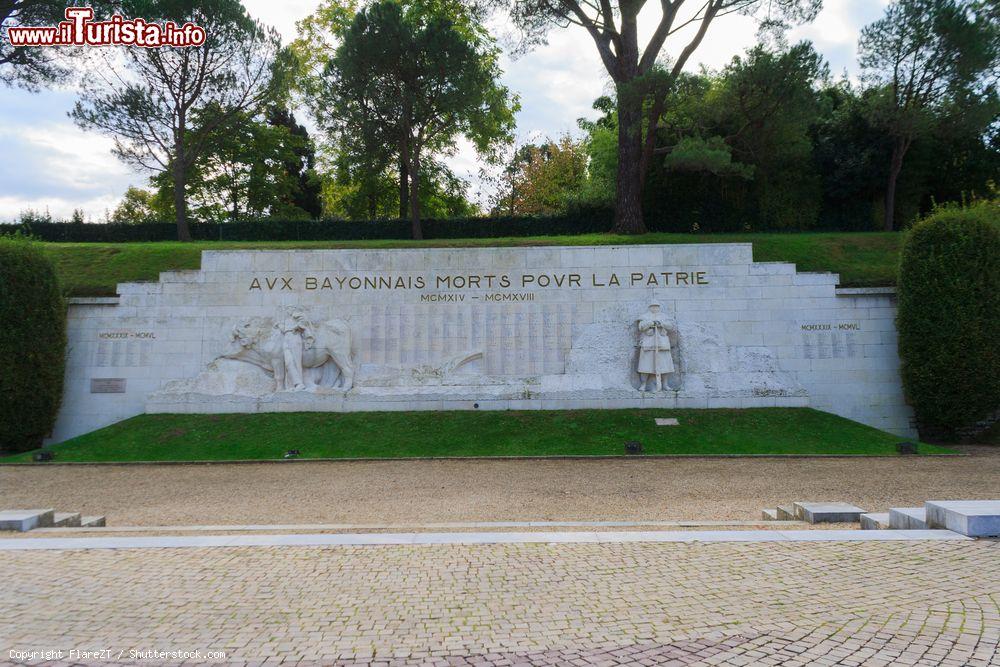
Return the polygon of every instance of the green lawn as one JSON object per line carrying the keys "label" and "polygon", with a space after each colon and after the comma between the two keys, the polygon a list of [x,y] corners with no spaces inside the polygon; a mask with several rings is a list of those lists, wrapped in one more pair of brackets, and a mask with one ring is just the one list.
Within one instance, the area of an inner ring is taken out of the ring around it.
{"label": "green lawn", "polygon": [[371,248],[510,246],[539,245],[585,245],[752,242],[756,261],[786,261],[796,263],[801,271],[839,271],[844,286],[881,286],[894,284],[903,235],[895,233],[712,234],[708,235],[659,233],[634,236],[601,234],[499,238],[491,239],[446,239],[417,242],[400,240],[333,242],[166,242],[144,243],[50,243],[45,246],[56,263],[66,292],[72,296],[114,295],[117,282],[156,280],[161,271],[199,268],[201,251],[248,248]]}
{"label": "green lawn", "polygon": [[[279,459],[288,449],[300,449],[302,458],[389,458],[471,456],[594,456],[623,455],[625,440],[639,440],[648,455],[705,456],[732,455],[894,455],[899,437],[830,414],[806,408],[778,409],[521,411],[503,412],[275,413],[252,415],[142,415],[54,446],[57,462],[252,460]],[[657,427],[653,417],[678,417],[681,426]],[[921,444],[920,454],[954,453],[945,447]],[[0,459],[2,463],[31,461],[30,453]]]}

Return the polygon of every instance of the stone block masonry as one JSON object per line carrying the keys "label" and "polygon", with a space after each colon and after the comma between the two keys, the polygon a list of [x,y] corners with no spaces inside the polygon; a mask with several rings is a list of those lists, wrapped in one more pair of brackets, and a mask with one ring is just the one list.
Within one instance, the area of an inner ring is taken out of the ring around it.
{"label": "stone block masonry", "polygon": [[967,536],[976,537],[1000,537],[1000,500],[982,500],[978,501],[929,501],[925,503],[925,515],[928,526],[945,528]]}
{"label": "stone block masonry", "polygon": [[53,509],[36,509],[32,510],[0,510],[0,531],[7,531],[26,532],[35,528],[50,527],[54,524],[55,514]]}
{"label": "stone block masonry", "polygon": [[74,299],[70,306],[66,394],[52,443],[146,412],[205,412],[615,408],[816,407],[904,436],[912,436],[911,412],[903,399],[896,346],[894,293],[886,290],[839,289],[837,274],[798,273],[792,263],[753,263],[750,243],[629,246],[363,250],[204,251],[201,270],[162,273],[158,282],[119,284],[117,299]]}

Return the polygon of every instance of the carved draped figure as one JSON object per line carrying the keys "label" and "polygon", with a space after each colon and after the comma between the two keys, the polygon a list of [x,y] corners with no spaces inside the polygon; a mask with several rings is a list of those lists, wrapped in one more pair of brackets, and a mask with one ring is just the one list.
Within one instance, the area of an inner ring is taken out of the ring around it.
{"label": "carved draped figure", "polygon": [[665,320],[648,312],[638,323],[639,339],[639,355],[637,371],[641,374],[662,374],[675,372],[671,353],[667,326]]}

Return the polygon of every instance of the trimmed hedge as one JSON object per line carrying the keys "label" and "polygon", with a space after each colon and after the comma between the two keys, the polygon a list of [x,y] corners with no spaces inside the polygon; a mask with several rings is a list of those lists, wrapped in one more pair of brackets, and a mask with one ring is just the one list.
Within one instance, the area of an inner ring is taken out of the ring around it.
{"label": "trimmed hedge", "polygon": [[1000,205],[986,203],[967,209],[945,209],[917,224],[910,232],[902,250],[899,277],[898,329],[903,380],[909,402],[914,408],[921,431],[934,437],[952,436],[958,431],[992,415],[1000,408]]}
{"label": "trimmed hedge", "polygon": [[[326,220],[269,220],[256,222],[216,223],[190,223],[192,240],[252,241],[339,241],[393,239],[407,239],[411,237],[410,221],[405,220],[381,220],[362,222],[350,222]],[[465,218],[422,221],[424,237],[428,239],[517,237],[540,235],[570,235],[605,232],[612,227],[613,213],[605,208],[577,212],[571,216]],[[31,222],[19,224],[0,224],[0,236],[19,233],[50,242],[126,242],[177,241],[177,233],[175,223],[121,224],[97,224],[49,222]]]}
{"label": "trimmed hedge", "polygon": [[18,236],[0,239],[0,369],[0,451],[15,452],[27,451],[41,446],[43,438],[52,430],[62,397],[66,342],[66,310],[53,263],[43,252],[39,244]]}

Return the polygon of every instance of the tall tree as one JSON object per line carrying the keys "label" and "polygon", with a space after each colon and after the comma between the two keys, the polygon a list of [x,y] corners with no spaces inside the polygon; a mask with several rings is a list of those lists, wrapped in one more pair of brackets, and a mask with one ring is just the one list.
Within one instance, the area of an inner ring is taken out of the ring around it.
{"label": "tall tree", "polygon": [[[374,173],[363,168],[359,171],[354,170],[354,160],[342,155],[334,159],[334,169],[324,173],[323,191],[324,215],[338,219],[361,221],[393,218],[398,208],[398,191],[395,181],[395,170],[390,168],[380,173]],[[420,189],[421,213],[429,218],[444,218],[467,217],[476,215],[480,212],[467,198],[468,185],[437,160],[423,164]]]}
{"label": "tall tree", "polygon": [[719,85],[711,91],[708,105],[723,139],[737,162],[752,167],[750,191],[758,211],[755,217],[761,227],[773,229],[804,229],[814,226],[820,214],[821,183],[813,162],[810,128],[819,115],[821,99],[817,88],[828,79],[828,66],[808,41],[774,51],[759,45],[748,50],[745,57],[735,57],[720,75]]}
{"label": "tall tree", "polygon": [[399,192],[395,169],[390,169],[390,161],[381,157],[373,161],[364,160],[365,155],[346,150],[328,153],[322,171],[323,217],[351,220],[372,220],[399,217]]}
{"label": "tall tree", "polygon": [[571,198],[579,193],[586,181],[588,160],[585,146],[581,142],[576,142],[567,134],[557,141],[549,140],[539,146],[532,145],[522,148],[523,159],[514,177],[511,190],[509,194],[510,202],[509,210],[512,215],[544,215],[564,212]]}
{"label": "tall tree", "polygon": [[124,194],[122,199],[113,212],[107,216],[109,224],[141,224],[157,222],[157,213],[155,204],[156,194],[145,189],[133,186],[129,186]]}
{"label": "tall tree", "polygon": [[[239,0],[127,0],[122,4],[126,15],[181,24],[190,21],[204,28],[208,37],[202,46],[185,48],[130,48],[98,51],[101,61],[87,78],[81,98],[70,114],[83,129],[94,129],[115,138],[115,152],[122,160],[155,173],[171,172],[178,240],[190,240],[187,209],[187,176],[209,144],[209,138],[247,114],[252,115],[275,100],[282,88],[288,63],[280,47],[279,34],[251,19]],[[193,124],[198,114],[201,122]]]}
{"label": "tall tree", "polygon": [[290,139],[291,153],[284,158],[282,165],[284,171],[288,178],[295,180],[299,184],[292,191],[289,199],[284,203],[308,213],[311,218],[318,219],[322,214],[321,183],[316,170],[316,148],[306,128],[297,122],[292,112],[284,106],[274,106],[267,112],[267,121],[272,126],[286,130]]}
{"label": "tall tree", "polygon": [[[314,12],[296,23],[296,38],[290,43],[289,48],[294,57],[295,73],[292,84],[293,90],[319,124],[329,131],[327,99],[324,95],[326,69],[353,20],[358,8],[359,0],[322,0]],[[380,194],[385,185],[385,171],[392,160],[392,152],[387,150],[358,152],[351,136],[339,136],[336,132],[328,132],[326,136],[320,136],[318,145],[323,155],[334,156],[331,162],[333,174],[321,179],[321,201],[338,201],[332,208],[324,203],[322,208],[335,211],[337,216],[355,218],[343,214],[342,199],[358,197],[368,202],[369,218],[383,217],[379,207],[385,198]],[[400,178],[403,188],[398,199],[398,217],[405,218],[408,214],[406,178]]]}
{"label": "tall tree", "polygon": [[533,145],[511,143],[499,150],[498,159],[492,164],[480,166],[478,179],[482,191],[486,192],[485,205],[491,215],[510,216],[516,215],[517,188],[522,176],[525,165],[530,161]]}
{"label": "tall tree", "polygon": [[[614,231],[621,233],[641,233],[646,231],[640,202],[644,179],[654,153],[656,128],[665,109],[667,95],[691,56],[703,42],[711,25],[718,19],[730,14],[761,15],[767,24],[777,24],[784,20],[811,20],[819,10],[823,0],[661,0],[657,3],[646,0],[486,0],[488,4],[508,11],[516,24],[523,30],[528,43],[541,39],[551,27],[573,25],[582,26],[592,37],[605,68],[615,86],[618,122],[618,165]],[[644,8],[659,4],[659,15],[649,40],[641,47],[639,37],[639,17]],[[672,36],[682,46],[672,63],[662,67],[658,65],[658,58]]]}
{"label": "tall tree", "polygon": [[867,100],[850,81],[842,80],[821,90],[821,114],[813,122],[810,131],[813,148],[813,159],[822,182],[822,217],[825,226],[843,231],[870,230],[882,227],[881,220],[884,185],[883,170],[891,151],[884,133],[873,127],[868,111]]}
{"label": "tall tree", "polygon": [[499,50],[481,25],[472,20],[459,3],[446,0],[414,0],[404,3],[393,0],[378,0],[356,15],[326,70],[322,95],[328,112],[322,121],[338,135],[350,138],[357,152],[372,155],[393,154],[405,168],[406,184],[401,173],[400,194],[406,185],[413,238],[422,238],[420,193],[423,161],[432,156],[452,152],[459,135],[468,138],[482,155],[489,157],[496,144],[510,141],[518,101],[505,86],[500,85]]}
{"label": "tall tree", "polygon": [[997,76],[1000,65],[1000,18],[995,3],[972,0],[896,0],[887,10],[884,17],[863,29],[860,41],[860,59],[863,80],[871,90],[871,113],[876,125],[882,127],[891,141],[892,149],[884,195],[884,226],[889,232],[895,228],[897,184],[907,153],[915,140],[932,132],[939,121],[970,113],[981,113],[983,108],[995,105]]}
{"label": "tall tree", "polygon": [[[189,174],[187,186],[189,204],[197,217],[208,219],[236,221],[267,218],[302,219],[311,217],[310,213],[295,203],[301,192],[303,180],[301,153],[305,150],[306,139],[293,133],[283,124],[274,124],[262,118],[240,113],[229,126],[207,134],[206,146]],[[195,115],[193,127],[198,131],[203,117],[210,123],[219,112],[213,107]],[[268,116],[281,113],[277,110],[270,110]]]}

